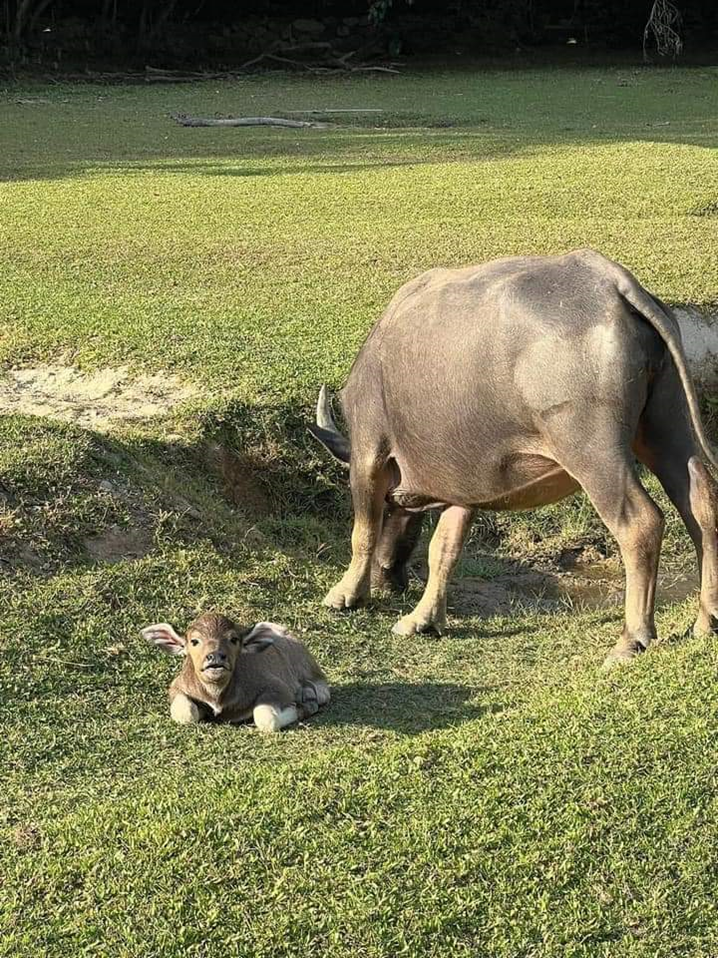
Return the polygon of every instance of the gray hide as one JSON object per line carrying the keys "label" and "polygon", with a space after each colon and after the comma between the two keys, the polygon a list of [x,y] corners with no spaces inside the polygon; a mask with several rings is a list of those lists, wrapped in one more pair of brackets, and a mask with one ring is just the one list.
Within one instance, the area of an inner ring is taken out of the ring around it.
{"label": "gray hide", "polygon": [[558,257],[509,258],[465,269],[432,269],[401,288],[367,338],[352,367],[340,400],[351,440],[341,435],[333,422],[325,390],[320,396],[315,434],[340,460],[348,461],[355,517],[351,567],[324,600],[332,608],[350,608],[369,598],[371,586],[404,586],[408,558],[420,532],[421,512],[432,507],[443,510],[429,550],[430,574],[425,594],[416,609],[395,626],[401,634],[445,628],[447,583],[476,510],[518,510],[555,502],[582,487],[619,544],[626,569],[626,624],[611,659],[624,660],[645,649],[654,636],[653,605],[664,518],[636,477],[636,457],[657,475],[682,517],[695,544],[702,573],[701,602],[696,631],[710,630],[718,613],[718,566],[712,483],[701,456],[715,464],[702,424],[675,317],[665,305],[648,293],[626,269],[589,249]]}

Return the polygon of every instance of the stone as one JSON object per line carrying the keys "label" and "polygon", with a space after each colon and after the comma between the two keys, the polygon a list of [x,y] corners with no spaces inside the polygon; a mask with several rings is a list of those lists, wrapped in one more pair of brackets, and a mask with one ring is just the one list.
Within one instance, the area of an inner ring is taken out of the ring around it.
{"label": "stone", "polygon": [[690,305],[681,305],[672,307],[680,328],[684,348],[690,369],[698,387],[703,388],[715,386],[718,382],[718,314],[702,310]]}
{"label": "stone", "polygon": [[295,31],[313,36],[321,35],[325,30],[325,25],[321,21],[306,19],[298,19],[293,21],[292,26]]}

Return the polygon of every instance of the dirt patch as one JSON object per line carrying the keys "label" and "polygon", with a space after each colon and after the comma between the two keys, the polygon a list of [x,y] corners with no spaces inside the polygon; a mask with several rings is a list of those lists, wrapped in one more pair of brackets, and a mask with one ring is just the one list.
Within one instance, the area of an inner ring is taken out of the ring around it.
{"label": "dirt patch", "polygon": [[141,529],[126,529],[119,526],[113,526],[99,535],[86,538],[84,542],[84,546],[88,554],[97,561],[111,563],[118,562],[128,559],[139,558],[147,554],[152,546],[151,536],[147,530]]}
{"label": "dirt patch", "polygon": [[43,365],[35,367],[7,371],[0,376],[0,413],[13,413],[47,417],[73,423],[99,431],[108,430],[115,422],[146,419],[168,414],[181,402],[190,400],[198,391],[166,372],[132,377],[127,367],[108,368],[86,373],[70,366],[58,365]]}
{"label": "dirt patch", "polygon": [[20,570],[29,571],[39,575],[43,570],[43,560],[29,543],[14,540],[11,536],[4,535],[2,523],[0,521],[0,574],[13,574]]}
{"label": "dirt patch", "polygon": [[709,311],[686,304],[673,306],[673,310],[679,324],[684,348],[691,371],[699,387],[705,390],[714,387],[718,378],[718,313],[714,310]]}
{"label": "dirt patch", "polygon": [[257,478],[257,473],[262,469],[258,464],[218,444],[212,444],[208,449],[208,460],[210,467],[219,477],[222,484],[224,494],[229,501],[247,513],[254,515],[266,515],[271,511],[269,497],[263,486]]}
{"label": "dirt patch", "polygon": [[[620,564],[608,560],[579,566],[569,573],[558,573],[547,571],[523,571],[507,574],[488,580],[472,576],[463,577],[457,580],[453,605],[457,614],[510,615],[525,607],[546,611],[555,611],[571,607],[581,610],[622,606],[624,599],[624,575]],[[672,602],[681,601],[699,590],[698,574],[659,574],[656,595],[657,607]]]}
{"label": "dirt patch", "polygon": [[690,215],[701,217],[718,217],[718,200],[712,200],[697,206],[690,210]]}

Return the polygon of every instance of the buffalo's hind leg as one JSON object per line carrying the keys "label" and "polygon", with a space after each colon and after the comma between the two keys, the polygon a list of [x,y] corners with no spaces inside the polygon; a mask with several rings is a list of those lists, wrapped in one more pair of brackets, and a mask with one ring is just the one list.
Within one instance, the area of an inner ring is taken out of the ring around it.
{"label": "buffalo's hind leg", "polygon": [[374,558],[371,576],[371,589],[403,592],[408,587],[408,564],[420,536],[425,513],[412,513],[396,505],[390,505],[386,507],[381,535]]}
{"label": "buffalo's hind leg", "polygon": [[700,531],[700,540],[694,537],[701,573],[701,581],[699,613],[693,628],[695,635],[701,635],[716,631],[718,622],[718,537],[716,529],[716,486],[706,468],[698,457],[692,457],[687,464],[690,477],[690,492],[689,499],[692,513]]}
{"label": "buffalo's hind leg", "polygon": [[460,555],[473,518],[473,510],[458,506],[449,506],[441,514],[429,548],[429,577],[424,594],[415,609],[396,623],[393,632],[402,635],[408,635],[420,632],[434,631],[441,635],[446,626],[447,591],[449,580]]}
{"label": "buffalo's hind leg", "polygon": [[603,520],[618,542],[624,564],[626,581],[624,630],[621,637],[607,659],[605,664],[627,661],[646,649],[656,635],[654,615],[656,583],[664,525],[663,513],[640,484],[631,463],[615,488],[615,501],[597,501],[596,492],[587,491]]}
{"label": "buffalo's hind leg", "polygon": [[369,600],[371,592],[371,572],[374,555],[381,531],[385,499],[390,483],[391,476],[386,460],[372,459],[352,462],[350,477],[354,517],[352,536],[352,557],[349,567],[340,582],[329,591],[324,600],[324,604],[335,609],[351,608]]}
{"label": "buffalo's hind leg", "polygon": [[560,457],[561,465],[581,484],[601,518],[618,543],[625,570],[626,584],[624,629],[621,637],[606,660],[607,665],[628,660],[646,649],[655,636],[654,609],[657,574],[664,524],[663,514],[639,482],[632,452],[623,435],[609,432],[602,436],[600,429],[595,428],[588,444],[579,451],[575,446]]}
{"label": "buffalo's hind leg", "polygon": [[643,415],[636,451],[640,459],[656,475],[668,496],[678,511],[693,541],[697,555],[701,581],[699,612],[694,627],[694,634],[705,634],[716,630],[718,622],[718,536],[716,528],[717,503],[716,484],[700,459],[681,386],[671,369],[657,386]]}

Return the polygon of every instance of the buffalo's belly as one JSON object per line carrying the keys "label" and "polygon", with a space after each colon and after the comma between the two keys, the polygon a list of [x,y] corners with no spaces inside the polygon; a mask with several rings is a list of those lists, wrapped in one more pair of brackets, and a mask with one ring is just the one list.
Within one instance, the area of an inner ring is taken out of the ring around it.
{"label": "buffalo's belly", "polygon": [[464,468],[458,473],[443,464],[443,468],[427,471],[398,461],[396,481],[387,497],[389,501],[410,511],[421,511],[446,505],[458,505],[492,511],[511,511],[531,509],[556,502],[577,491],[580,487],[577,481],[553,460],[541,455],[519,454],[507,459],[473,464],[472,468]]}
{"label": "buffalo's belly", "polygon": [[554,503],[577,491],[580,487],[577,481],[558,465],[554,464],[554,468],[542,475],[521,484],[512,486],[492,499],[475,503],[477,508],[495,511],[513,511],[531,509]]}

